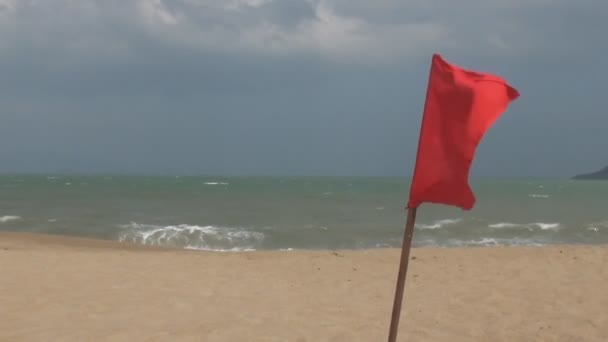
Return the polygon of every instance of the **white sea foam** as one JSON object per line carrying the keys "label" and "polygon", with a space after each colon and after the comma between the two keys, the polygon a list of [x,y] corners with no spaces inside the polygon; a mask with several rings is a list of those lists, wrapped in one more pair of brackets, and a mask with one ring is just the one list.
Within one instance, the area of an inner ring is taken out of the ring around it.
{"label": "white sea foam", "polygon": [[264,233],[251,231],[242,228],[192,225],[183,224],[163,226],[131,222],[130,224],[119,226],[125,230],[119,235],[119,241],[161,246],[178,247],[190,249],[218,251],[241,251],[254,250],[265,238]]}
{"label": "white sea foam", "polygon": [[488,227],[494,229],[522,228],[532,231],[533,229],[550,230],[555,231],[560,229],[561,227],[560,223],[547,223],[539,222],[522,224],[507,222],[501,222],[499,223],[489,224]]}
{"label": "white sea foam", "polygon": [[462,243],[466,245],[488,246],[498,246],[499,244],[498,240],[494,238],[489,238],[485,237],[487,238],[483,238],[476,240],[463,241]]}
{"label": "white sea foam", "polygon": [[452,240],[447,243],[448,246],[457,247],[467,247],[471,246],[484,247],[507,246],[541,246],[545,245],[544,243],[537,241],[529,239],[513,238],[499,238],[483,237],[479,239],[469,240]]}
{"label": "white sea foam", "polygon": [[206,182],[203,184],[208,185],[229,185],[229,183],[225,182]]}
{"label": "white sea foam", "polygon": [[0,223],[4,223],[14,221],[23,219],[21,218],[23,217],[12,215],[8,215],[4,216],[1,216],[0,219]]}
{"label": "white sea foam", "polygon": [[249,252],[256,251],[256,249],[252,248],[242,248],[236,247],[224,249],[220,248],[211,248],[203,247],[195,245],[191,246],[189,245],[184,247],[184,249],[193,250],[209,251],[218,252]]}
{"label": "white sea foam", "polygon": [[520,227],[521,225],[516,223],[504,222],[499,222],[501,223],[497,223],[488,225],[489,228],[499,229],[503,228],[507,228]]}
{"label": "white sea foam", "polygon": [[448,225],[451,225],[457,223],[461,221],[461,219],[444,219],[442,220],[437,220],[430,224],[416,224],[416,228],[421,229],[437,229],[442,228]]}
{"label": "white sea foam", "polygon": [[548,223],[538,222],[531,225],[536,226],[542,230],[559,230],[560,228],[560,224],[558,223]]}
{"label": "white sea foam", "polygon": [[534,193],[532,194],[528,194],[528,197],[533,198],[549,198],[550,196],[551,195],[543,194],[538,194]]}
{"label": "white sea foam", "polygon": [[591,223],[591,224],[587,226],[587,230],[595,232],[599,232],[600,230],[605,231],[603,230],[608,230],[608,220],[606,221]]}

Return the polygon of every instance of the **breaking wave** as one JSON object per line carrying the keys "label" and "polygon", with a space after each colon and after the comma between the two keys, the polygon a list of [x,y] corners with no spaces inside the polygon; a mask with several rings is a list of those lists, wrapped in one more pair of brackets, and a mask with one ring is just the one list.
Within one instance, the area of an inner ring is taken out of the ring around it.
{"label": "breaking wave", "polygon": [[129,224],[120,226],[123,230],[119,236],[119,241],[148,245],[211,251],[247,251],[256,250],[265,238],[264,233],[251,231],[242,228],[189,225],[185,224],[164,226],[132,222]]}
{"label": "breaking wave", "polygon": [[608,231],[608,220],[605,221],[592,223],[588,225],[587,228],[588,231],[598,232],[603,231]]}
{"label": "breaking wave", "polygon": [[534,194],[529,194],[528,197],[533,198],[549,198],[550,196],[551,195],[544,194],[540,194],[532,193]]}
{"label": "breaking wave", "polygon": [[418,229],[437,229],[442,228],[448,225],[452,225],[460,222],[462,220],[460,219],[441,219],[443,220],[438,220],[433,222],[430,224],[417,224],[414,226]]}
{"label": "breaking wave", "polygon": [[541,241],[532,239],[514,238],[499,238],[483,237],[478,239],[464,240],[452,240],[448,241],[443,245],[450,247],[485,247],[508,246],[542,246],[547,244]]}
{"label": "breaking wave", "polygon": [[23,219],[21,218],[23,217],[12,215],[8,215],[4,216],[1,216],[0,219],[0,223],[4,223],[14,221]]}
{"label": "breaking wave", "polygon": [[546,230],[553,231],[558,231],[561,227],[560,223],[552,223],[536,222],[532,223],[522,224],[507,222],[501,222],[499,223],[489,224],[488,227],[495,229],[506,229],[510,228],[525,229],[531,231],[538,229],[546,231]]}

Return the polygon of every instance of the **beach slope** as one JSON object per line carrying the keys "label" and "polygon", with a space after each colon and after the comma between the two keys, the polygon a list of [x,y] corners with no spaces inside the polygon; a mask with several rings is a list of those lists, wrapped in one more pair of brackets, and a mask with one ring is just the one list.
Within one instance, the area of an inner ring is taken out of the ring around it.
{"label": "beach slope", "polygon": [[[0,341],[17,341],[384,341],[387,337],[399,257],[399,250],[320,251],[219,253],[140,247],[102,241],[0,232]],[[398,340],[406,341],[608,341],[608,248],[599,246],[533,247],[439,249],[425,248],[413,250]]]}

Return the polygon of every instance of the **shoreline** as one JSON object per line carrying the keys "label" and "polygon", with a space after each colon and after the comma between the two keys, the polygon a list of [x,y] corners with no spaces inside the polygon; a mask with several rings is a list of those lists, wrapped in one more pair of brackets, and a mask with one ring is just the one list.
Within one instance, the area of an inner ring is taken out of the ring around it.
{"label": "shoreline", "polygon": [[[297,252],[315,252],[334,251],[349,252],[372,251],[400,251],[402,247],[385,247],[363,248],[339,249],[299,249],[295,248],[285,249],[263,249],[241,250],[214,250],[187,248],[182,248],[167,246],[149,245],[99,238],[57,234],[24,232],[10,231],[0,231],[0,248],[2,248],[2,241],[11,241],[26,244],[43,246],[46,245],[56,245],[68,247],[91,248],[101,248],[140,251],[181,251],[190,252],[227,254],[252,253]],[[608,248],[608,244],[560,243],[555,244],[537,245],[514,245],[478,246],[474,245],[468,246],[412,246],[412,251],[417,250],[431,250],[490,249],[548,249],[557,248],[561,247],[566,248],[582,248],[586,247],[599,248]]]}
{"label": "shoreline", "polygon": [[[400,253],[400,249],[330,250],[260,251],[222,253],[138,245],[93,239],[1,232],[0,240],[0,340],[19,341],[59,340],[114,341],[148,340],[157,341],[380,341],[387,338]],[[603,290],[608,280],[608,246],[562,245],[539,247],[414,248],[411,254],[398,341],[608,341],[608,294]]]}

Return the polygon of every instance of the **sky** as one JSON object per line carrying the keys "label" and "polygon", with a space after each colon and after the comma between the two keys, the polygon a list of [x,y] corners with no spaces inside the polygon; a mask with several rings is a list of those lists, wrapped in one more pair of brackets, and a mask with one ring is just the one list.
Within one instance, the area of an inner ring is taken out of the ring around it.
{"label": "sky", "polygon": [[607,53],[608,0],[443,0],[71,0],[0,0],[0,173],[120,173],[229,175],[410,176],[413,170],[431,56],[435,52],[459,66],[502,76],[522,94],[489,130],[477,150],[472,177],[509,178],[561,178],[598,169],[608,164],[608,115],[605,104],[608,64],[603,60]]}

